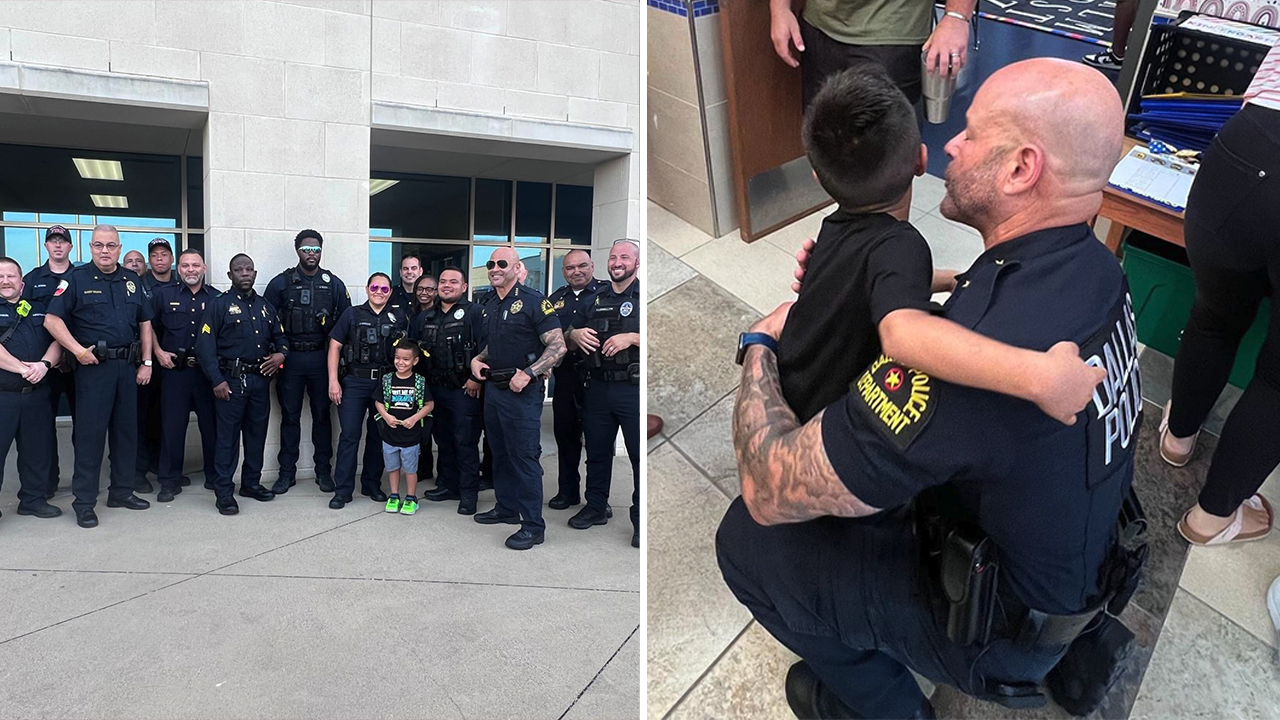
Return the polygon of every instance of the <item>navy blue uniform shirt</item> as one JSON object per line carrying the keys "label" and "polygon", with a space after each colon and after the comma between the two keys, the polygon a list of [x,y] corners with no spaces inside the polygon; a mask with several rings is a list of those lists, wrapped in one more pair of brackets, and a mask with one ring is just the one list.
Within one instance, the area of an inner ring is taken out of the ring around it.
{"label": "navy blue uniform shirt", "polygon": [[90,262],[74,268],[60,284],[49,304],[46,313],[64,319],[76,341],[88,349],[104,340],[108,348],[126,347],[139,339],[138,325],[152,319],[151,305],[146,300],[140,278],[132,271],[119,265],[113,273],[106,273]]}
{"label": "navy blue uniform shirt", "polygon": [[526,369],[541,356],[544,346],[540,338],[544,333],[560,329],[560,322],[550,301],[537,291],[523,284],[516,284],[505,298],[500,298],[496,290],[484,296],[482,304],[486,318],[485,344],[489,347],[486,362],[493,369],[506,369],[511,368]]}
{"label": "navy blue uniform shirt", "polygon": [[375,350],[373,359],[368,363],[363,363],[358,360],[352,361],[351,367],[386,367],[394,361],[391,352],[392,342],[408,332],[411,320],[400,308],[392,309],[389,304],[385,305],[380,313],[375,313],[367,301],[361,305],[350,308],[341,315],[330,333],[330,338],[346,346],[358,346],[362,342],[353,334],[358,324],[365,323],[380,328],[385,325],[391,328],[390,335],[379,334],[377,344],[379,348]]}
{"label": "navy blue uniform shirt", "polygon": [[50,268],[48,262],[28,272],[24,277],[24,283],[23,298],[47,309],[49,303],[60,282],[73,270],[75,266],[69,267],[65,273],[55,273]]}
{"label": "navy blue uniform shirt", "polygon": [[218,359],[252,361],[259,361],[274,351],[288,355],[289,347],[282,327],[273,308],[252,289],[245,294],[234,290],[212,299],[208,305],[196,344],[196,350],[200,365],[214,387],[228,381],[219,368]]}
{"label": "navy blue uniform shirt", "polygon": [[[594,292],[609,285],[608,281],[593,278],[583,290],[575,292],[567,285],[561,286],[548,297],[561,324],[561,330],[567,334],[575,325],[575,321]],[[572,367],[582,359],[582,352],[575,348],[570,350],[557,369]]]}
{"label": "navy blue uniform shirt", "polygon": [[1126,282],[1116,259],[1084,224],[1035,232],[986,250],[957,281],[957,288],[943,310],[947,318],[995,340],[1041,352],[1066,339],[1080,344],[1085,361],[1106,368],[1108,375],[1074,426],[1068,427],[1045,415],[1034,404],[1011,396],[945,383],[881,356],[855,378],[848,394],[824,410],[823,437],[827,455],[840,478],[856,497],[880,509],[900,506],[928,487],[946,483],[961,515],[977,523],[996,543],[1001,561],[1001,579],[1023,603],[1049,613],[1077,613],[1099,598],[1099,568],[1109,553],[1120,506],[1130,487],[1141,406],[1134,320]]}
{"label": "navy blue uniform shirt", "polygon": [[142,278],[143,287],[146,289],[147,293],[153,295],[156,288],[178,285],[182,284],[176,273],[170,270],[170,280],[162,282],[151,273],[149,273]]}
{"label": "navy blue uniform shirt", "polygon": [[[296,266],[279,273],[268,284],[263,295],[284,321],[283,314],[288,311],[286,293],[289,288],[290,278],[295,270],[302,287],[311,291],[315,310],[329,310],[326,321],[327,327],[318,327],[318,331],[314,333],[293,331],[290,338],[302,342],[312,342],[324,340],[333,323],[351,306],[349,292],[342,280],[323,268],[318,268],[314,275],[308,276]],[[322,284],[331,283],[333,290],[331,301],[332,306],[328,308],[321,307],[325,300],[314,290],[317,283]]]}
{"label": "navy blue uniform shirt", "polygon": [[155,290],[152,297],[153,318],[152,322],[160,348],[172,354],[184,349],[194,356],[196,344],[208,305],[222,293],[204,284],[199,291],[194,293],[185,285],[166,284]]}
{"label": "navy blue uniform shirt", "polygon": [[[16,304],[0,299],[0,339],[8,335],[2,346],[13,356],[22,362],[31,363],[41,359],[47,351],[53,339],[44,327],[44,313],[42,306],[20,299]],[[19,374],[0,369],[0,390],[9,391],[21,390],[32,385]]]}

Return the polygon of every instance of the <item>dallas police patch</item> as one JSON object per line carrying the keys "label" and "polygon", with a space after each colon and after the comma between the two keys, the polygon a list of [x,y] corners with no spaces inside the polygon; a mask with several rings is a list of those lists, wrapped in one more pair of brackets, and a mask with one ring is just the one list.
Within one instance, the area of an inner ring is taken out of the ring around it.
{"label": "dallas police patch", "polygon": [[454,313],[454,319],[462,319],[465,313],[462,308],[458,308]]}
{"label": "dallas police patch", "polygon": [[629,317],[633,310],[633,306],[631,302],[627,301],[622,303],[620,307],[619,314],[623,317]]}
{"label": "dallas police patch", "polygon": [[523,306],[522,300],[516,300],[510,307],[510,313],[519,313]]}
{"label": "dallas police patch", "polygon": [[851,391],[862,402],[854,402],[872,420],[872,424],[898,447],[905,450],[928,423],[935,409],[934,388],[930,377],[926,374],[905,366],[882,354],[851,384]]}
{"label": "dallas police patch", "polygon": [[545,317],[546,316],[552,315],[556,312],[549,300],[544,299],[541,304],[541,309]]}
{"label": "dallas police patch", "polygon": [[61,280],[58,285],[57,288],[53,294],[55,297],[60,295],[68,288],[69,284],[66,280]]}
{"label": "dallas police patch", "polygon": [[126,282],[126,288],[128,293],[132,294],[136,292],[136,287],[134,282],[130,280]]}

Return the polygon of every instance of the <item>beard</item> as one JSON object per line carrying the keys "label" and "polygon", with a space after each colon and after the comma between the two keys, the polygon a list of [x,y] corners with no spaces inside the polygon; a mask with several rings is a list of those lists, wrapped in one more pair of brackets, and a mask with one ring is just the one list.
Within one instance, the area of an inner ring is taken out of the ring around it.
{"label": "beard", "polygon": [[949,166],[945,176],[946,194],[940,206],[940,212],[946,218],[980,230],[992,216],[997,200],[996,182],[1002,153],[993,151],[973,168],[962,173],[953,172],[954,165]]}

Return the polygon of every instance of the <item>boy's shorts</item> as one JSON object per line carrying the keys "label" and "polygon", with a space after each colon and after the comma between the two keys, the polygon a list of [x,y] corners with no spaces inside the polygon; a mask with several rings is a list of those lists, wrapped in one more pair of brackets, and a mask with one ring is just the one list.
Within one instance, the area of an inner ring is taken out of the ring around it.
{"label": "boy's shorts", "polygon": [[407,474],[417,474],[418,470],[420,451],[420,446],[416,445],[409,447],[399,447],[390,445],[385,442],[381,445],[385,471],[392,471],[401,470]]}

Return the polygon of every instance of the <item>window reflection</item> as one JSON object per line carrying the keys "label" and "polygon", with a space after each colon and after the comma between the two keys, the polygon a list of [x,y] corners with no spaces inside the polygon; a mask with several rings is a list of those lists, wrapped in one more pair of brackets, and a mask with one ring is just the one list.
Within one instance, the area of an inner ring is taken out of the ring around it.
{"label": "window reflection", "polygon": [[474,240],[484,242],[505,242],[510,239],[511,221],[512,182],[503,180],[477,179],[476,184]]}
{"label": "window reflection", "polygon": [[520,243],[538,243],[543,244],[548,243],[551,231],[552,199],[552,186],[546,183],[518,182],[516,190],[516,221],[515,242]]}
{"label": "window reflection", "polygon": [[555,232],[555,243],[567,242],[571,244],[591,246],[591,235],[593,203],[593,188],[589,186],[562,185],[556,185]]}

